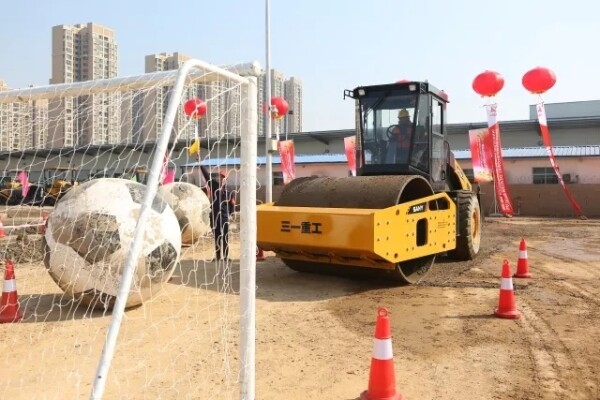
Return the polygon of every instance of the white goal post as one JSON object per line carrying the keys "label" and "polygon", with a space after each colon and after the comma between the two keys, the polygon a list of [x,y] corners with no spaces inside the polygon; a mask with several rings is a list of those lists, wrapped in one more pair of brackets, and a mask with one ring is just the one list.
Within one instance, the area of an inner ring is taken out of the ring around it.
{"label": "white goal post", "polygon": [[224,80],[238,83],[243,93],[242,116],[240,130],[239,200],[240,262],[240,399],[253,400],[255,395],[255,323],[256,207],[258,113],[258,79],[263,73],[258,63],[241,64],[225,67],[218,67],[199,60],[192,59],[184,62],[179,69],[152,73],[130,77],[102,79],[13,90],[0,92],[0,104],[17,103],[66,97],[130,91],[155,85],[172,85],[164,120],[154,148],[141,210],[134,237],[124,268],[110,322],[93,381],[90,399],[101,399],[104,395],[106,383],[122,323],[125,315],[126,303],[146,228],[147,217],[159,187],[164,161],[164,156],[167,152],[178,113],[182,113],[182,101],[186,85],[207,83]]}

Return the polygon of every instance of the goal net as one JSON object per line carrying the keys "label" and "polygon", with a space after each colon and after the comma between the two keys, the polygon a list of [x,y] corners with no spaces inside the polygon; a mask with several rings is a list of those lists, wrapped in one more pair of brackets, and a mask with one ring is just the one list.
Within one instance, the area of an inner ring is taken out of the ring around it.
{"label": "goal net", "polygon": [[[263,75],[257,63],[220,67],[190,59],[176,69],[130,77],[106,79],[0,91],[0,170],[2,174],[0,193],[0,263],[4,281],[0,323],[0,390],[2,398],[25,399],[105,398],[110,399],[233,399],[253,391],[254,313],[256,226],[257,77]],[[222,246],[218,257],[216,242]]]}

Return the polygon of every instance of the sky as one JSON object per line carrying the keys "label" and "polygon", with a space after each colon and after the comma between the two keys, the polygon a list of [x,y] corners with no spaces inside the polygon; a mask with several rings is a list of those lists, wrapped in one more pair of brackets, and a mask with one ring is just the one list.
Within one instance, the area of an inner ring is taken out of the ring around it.
{"label": "sky", "polygon": [[[529,106],[538,100],[521,86],[523,73],[537,66],[548,67],[556,73],[558,83],[543,96],[546,103],[600,99],[600,54],[598,43],[600,36],[600,2],[593,0],[505,0],[499,1],[449,0],[301,0],[293,1],[271,0],[271,67],[303,80],[303,131],[350,129],[355,124],[352,99],[343,100],[343,91],[361,85],[388,83],[402,79],[426,80],[449,94],[448,121],[452,123],[485,121],[484,100],[472,90],[472,81],[481,71],[490,70],[499,72],[505,78],[505,87],[496,97],[500,120],[529,119]],[[265,68],[265,0],[172,0],[168,1],[110,0],[95,1],[32,0],[26,1],[3,1],[0,33],[0,78],[14,88],[47,85],[51,74],[51,26],[93,22],[115,29],[119,52],[119,77],[144,73],[144,57],[149,54],[178,51],[217,65],[256,61]]]}

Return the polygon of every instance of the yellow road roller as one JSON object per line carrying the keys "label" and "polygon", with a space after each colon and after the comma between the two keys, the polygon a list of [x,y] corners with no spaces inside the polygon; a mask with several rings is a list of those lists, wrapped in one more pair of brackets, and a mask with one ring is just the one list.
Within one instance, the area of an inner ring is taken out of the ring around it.
{"label": "yellow road roller", "polygon": [[480,248],[482,224],[479,193],[473,187],[455,159],[446,140],[446,115],[447,95],[427,82],[411,81],[360,87],[344,91],[344,98],[354,99],[356,114],[356,176],[336,177],[301,177],[287,184],[277,201],[257,206],[257,242],[261,249],[274,252],[288,267],[301,272],[350,275],[382,275],[387,279],[413,284],[419,282],[430,269],[439,254],[457,260],[469,260],[476,257]]}

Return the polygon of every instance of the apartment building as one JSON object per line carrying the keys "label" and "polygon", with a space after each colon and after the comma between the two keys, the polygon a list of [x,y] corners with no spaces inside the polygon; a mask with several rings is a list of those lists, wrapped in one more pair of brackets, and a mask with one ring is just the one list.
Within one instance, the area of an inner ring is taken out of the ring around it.
{"label": "apartment building", "polygon": [[[48,105],[48,129],[46,145],[51,148],[108,144],[117,144],[121,139],[121,128],[120,93],[90,94],[82,93],[81,96],[49,100]],[[94,23],[71,25],[60,25],[52,27],[52,76],[49,84],[68,83],[118,77],[118,47],[113,30]]]}
{"label": "apartment building", "polygon": [[284,130],[285,133],[295,133],[302,132],[302,81],[296,77],[291,77],[284,82],[284,97],[288,103],[289,107],[289,112],[285,119]]}
{"label": "apartment building", "polygon": [[[266,101],[265,84],[266,86],[266,74],[258,80],[258,104],[259,114],[258,119],[259,123],[258,130],[258,136],[265,136],[265,125],[266,117],[263,111],[263,108]],[[273,69],[271,69],[271,78],[270,82],[271,90],[271,98],[276,97],[284,97],[284,89],[285,77],[283,72]],[[277,132],[284,133],[284,119],[274,121],[271,131],[273,135]]]}
{"label": "apartment building", "polygon": [[[33,117],[32,112],[36,109],[29,103],[0,103],[0,151],[8,151],[30,149],[34,147],[34,137],[32,127]],[[0,80],[0,91],[10,90],[10,88],[4,81]]]}
{"label": "apartment building", "polygon": [[[128,138],[133,141],[156,141],[162,130],[172,88],[172,85],[161,86],[154,88],[142,89],[131,96],[133,116],[132,135]],[[174,53],[160,53],[145,56],[145,74],[177,69],[186,61],[192,57],[179,51]],[[179,112],[175,121],[172,134],[172,141],[177,135],[180,140],[193,138],[195,134],[195,124],[187,121],[184,114]],[[198,96],[198,90],[196,86],[186,87],[183,97],[189,98]]]}

